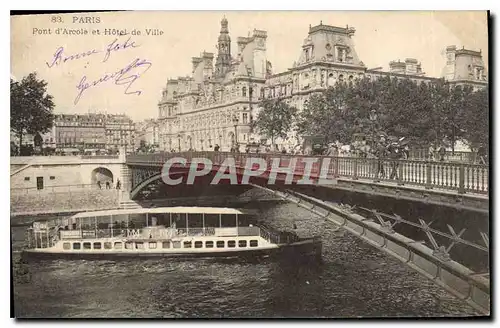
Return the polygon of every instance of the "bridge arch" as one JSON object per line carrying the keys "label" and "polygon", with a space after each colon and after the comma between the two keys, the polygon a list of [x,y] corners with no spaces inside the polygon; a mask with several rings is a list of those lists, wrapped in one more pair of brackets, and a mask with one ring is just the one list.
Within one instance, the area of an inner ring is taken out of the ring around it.
{"label": "bridge arch", "polygon": [[130,199],[135,199],[136,196],[147,186],[153,182],[157,181],[157,180],[161,179],[161,173],[156,174],[144,180],[132,189],[130,193]]}
{"label": "bridge arch", "polygon": [[114,183],[115,179],[114,175],[110,169],[102,166],[101,166],[94,168],[91,172],[91,184],[94,185],[98,183],[99,182],[103,185],[105,185],[108,181],[111,185]]}

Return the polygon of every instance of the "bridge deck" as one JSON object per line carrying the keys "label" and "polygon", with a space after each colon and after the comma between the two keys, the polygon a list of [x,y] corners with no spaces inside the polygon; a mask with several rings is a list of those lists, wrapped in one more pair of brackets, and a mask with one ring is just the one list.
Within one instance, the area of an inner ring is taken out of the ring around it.
{"label": "bridge deck", "polygon": [[[126,163],[130,166],[146,166],[160,169],[167,160],[176,157],[184,158],[189,163],[198,158],[208,159],[216,166],[220,166],[228,159],[232,159],[238,169],[244,170],[247,160],[261,158],[267,163],[267,172],[272,172],[276,164],[280,167],[287,167],[294,161],[294,175],[303,176],[307,161],[318,161],[311,166],[311,177],[319,177],[321,172],[326,171],[327,178],[334,178],[381,186],[388,186],[409,188],[417,191],[428,190],[446,195],[455,194],[471,196],[484,200],[488,199],[489,187],[489,167],[484,165],[450,162],[443,162],[412,160],[397,160],[360,158],[348,157],[304,156],[277,154],[255,154],[212,152],[185,152],[181,153],[165,153],[130,155],[126,159]],[[322,165],[328,165],[327,170],[323,169]]]}

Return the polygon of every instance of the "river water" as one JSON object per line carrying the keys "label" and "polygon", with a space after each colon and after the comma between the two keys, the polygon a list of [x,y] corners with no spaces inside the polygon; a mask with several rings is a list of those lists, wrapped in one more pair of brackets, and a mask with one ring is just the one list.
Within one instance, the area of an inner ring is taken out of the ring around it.
{"label": "river water", "polygon": [[[462,316],[475,315],[474,310],[437,287],[428,280],[400,263],[350,235],[336,236],[332,226],[293,204],[280,204],[264,209],[262,215],[271,226],[289,228],[292,222],[296,224],[300,235],[320,235],[323,239],[323,263],[316,265],[292,266],[267,260],[254,263],[231,260],[194,260],[150,259],[109,261],[61,260],[33,262],[21,268],[29,273],[14,278],[14,301],[16,317],[60,317],[83,318],[93,317],[108,318],[118,317],[161,318],[240,318],[244,317],[263,318],[287,317],[382,317],[447,316]],[[13,260],[14,272],[20,271],[18,251],[24,237],[24,228],[16,226],[13,230]]]}

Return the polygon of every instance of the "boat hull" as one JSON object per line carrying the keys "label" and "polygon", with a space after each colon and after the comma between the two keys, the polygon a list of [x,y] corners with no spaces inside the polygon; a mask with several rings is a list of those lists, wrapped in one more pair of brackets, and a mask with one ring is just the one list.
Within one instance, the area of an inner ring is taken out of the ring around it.
{"label": "boat hull", "polygon": [[210,252],[139,252],[115,252],[111,251],[98,253],[92,252],[52,252],[41,250],[23,250],[22,255],[23,259],[90,259],[94,260],[115,259],[125,258],[129,259],[134,258],[176,258],[183,259],[206,258],[240,258],[245,259],[268,258],[290,261],[307,261],[312,260],[316,261],[321,259],[322,245],[321,240],[315,238],[313,239],[307,239],[288,244],[281,244],[274,248],[265,248],[245,250],[234,250]]}

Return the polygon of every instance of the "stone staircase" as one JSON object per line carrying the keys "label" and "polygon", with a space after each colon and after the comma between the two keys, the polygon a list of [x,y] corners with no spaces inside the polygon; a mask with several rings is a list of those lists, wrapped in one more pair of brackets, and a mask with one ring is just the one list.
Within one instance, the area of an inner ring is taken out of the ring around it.
{"label": "stone staircase", "polygon": [[124,200],[120,202],[119,207],[121,209],[134,209],[143,208],[139,204],[132,200]]}
{"label": "stone staircase", "polygon": [[13,166],[11,164],[11,170],[10,175],[11,177],[22,171],[31,166],[31,164],[26,164],[24,165],[23,165],[19,167],[19,166],[12,170]]}

